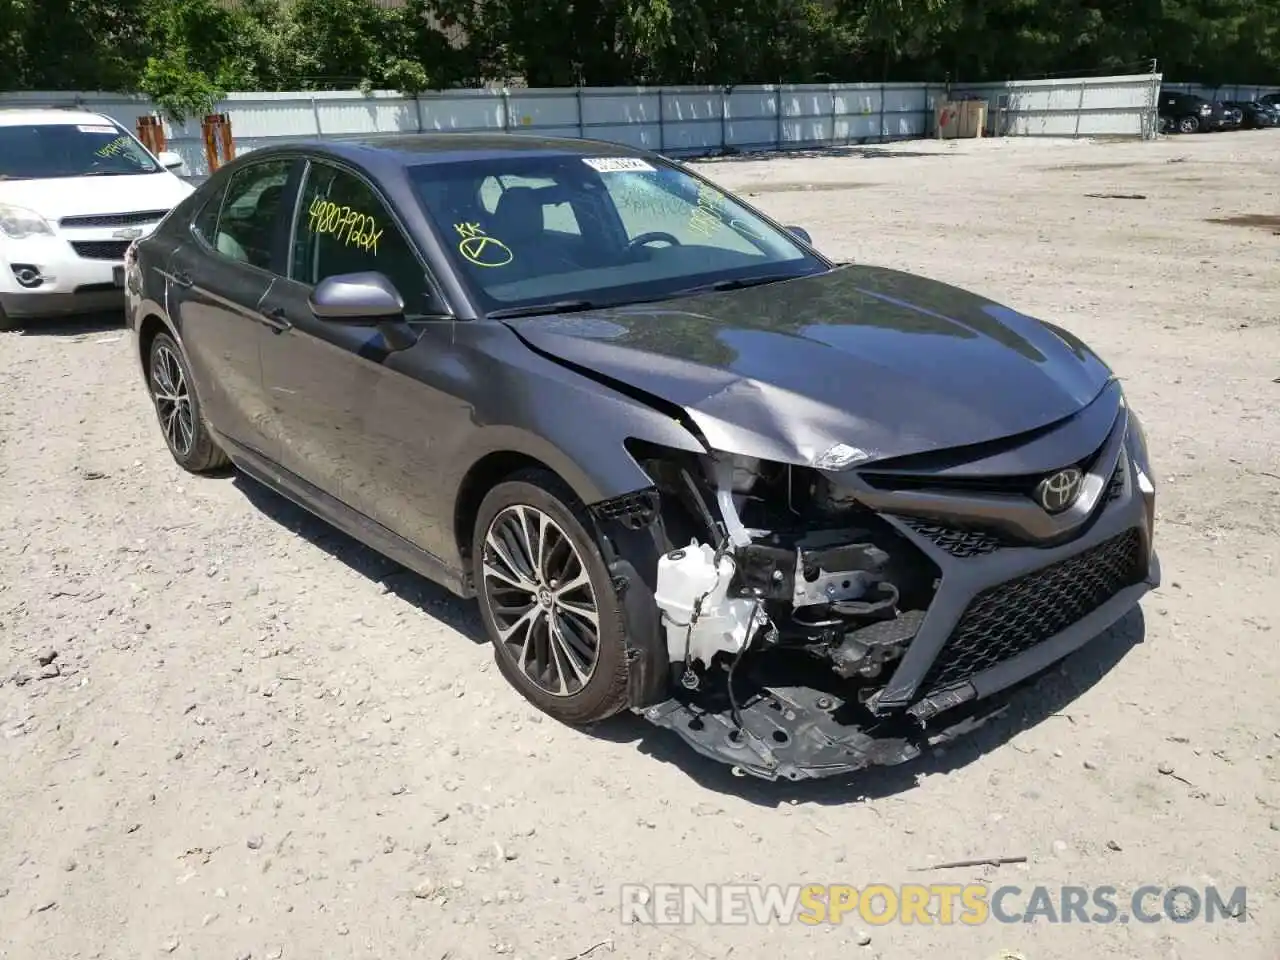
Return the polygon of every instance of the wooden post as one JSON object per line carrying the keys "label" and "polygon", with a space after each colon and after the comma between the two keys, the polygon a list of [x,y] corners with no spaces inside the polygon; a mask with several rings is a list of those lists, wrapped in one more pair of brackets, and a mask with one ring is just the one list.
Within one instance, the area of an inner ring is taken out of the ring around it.
{"label": "wooden post", "polygon": [[234,143],[229,118],[226,114],[209,114],[204,117],[201,126],[206,158],[211,174],[221,166],[234,158]]}
{"label": "wooden post", "polygon": [[136,130],[140,141],[155,155],[166,149],[166,141],[162,124],[159,118],[153,115],[146,115],[137,117]]}
{"label": "wooden post", "polygon": [[201,125],[202,137],[208,169],[210,174],[214,173],[219,167],[214,137],[213,125],[215,120],[214,115],[206,115],[203,119]]}
{"label": "wooden post", "polygon": [[219,128],[222,151],[222,163],[230,162],[235,157],[231,126],[229,117],[225,114],[219,114]]}

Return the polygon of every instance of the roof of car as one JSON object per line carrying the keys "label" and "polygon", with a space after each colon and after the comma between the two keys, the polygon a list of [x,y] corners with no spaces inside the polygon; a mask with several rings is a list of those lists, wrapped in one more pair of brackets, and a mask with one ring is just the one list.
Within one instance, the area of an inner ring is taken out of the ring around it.
{"label": "roof of car", "polygon": [[403,166],[414,166],[520,155],[603,157],[652,157],[648,151],[616,143],[576,138],[558,138],[532,134],[495,132],[491,133],[428,133],[302,141],[277,145],[274,149],[301,148],[366,162],[373,160],[390,160]]}
{"label": "roof of car", "polygon": [[0,126],[33,125],[69,125],[91,123],[98,125],[111,122],[108,118],[93,112],[77,109],[37,108],[33,109],[21,108],[0,108]]}

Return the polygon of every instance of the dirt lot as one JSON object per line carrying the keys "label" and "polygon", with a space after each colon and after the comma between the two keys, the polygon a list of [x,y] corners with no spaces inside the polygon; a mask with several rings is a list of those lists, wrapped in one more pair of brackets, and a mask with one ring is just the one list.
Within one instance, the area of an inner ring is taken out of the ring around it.
{"label": "dirt lot", "polygon": [[[850,958],[1122,958],[1276,960],[1280,938],[1280,298],[1280,227],[1219,224],[1210,219],[1280,212],[1280,131],[1121,144],[990,141],[708,163],[703,168],[786,222],[804,224],[829,253],[928,273],[1065,324],[1112,360],[1145,420],[1162,484],[1158,537],[1166,584],[1134,615],[1017,699],[1008,717],[944,754],[842,783],[775,785],[733,777],[629,717],[588,734],[555,727],[517,698],[496,673],[472,611],[242,479],[194,480],[170,461],[137,377],[129,339],[119,328],[61,324],[0,336],[0,764],[0,956],[7,958],[366,958],[567,960],[604,941],[590,956]],[[943,926],[622,926],[617,885],[629,882],[920,882],[1116,886],[1122,900],[1138,885],[1249,886],[1247,922]],[[1025,865],[910,872],[931,862],[1022,854]],[[60,671],[42,679],[42,651]]]}

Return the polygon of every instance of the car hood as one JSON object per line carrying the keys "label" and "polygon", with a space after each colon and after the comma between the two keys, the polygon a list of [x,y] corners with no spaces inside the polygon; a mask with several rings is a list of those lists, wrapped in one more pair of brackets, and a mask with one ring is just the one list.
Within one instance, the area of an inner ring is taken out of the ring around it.
{"label": "car hood", "polygon": [[161,173],[96,177],[25,180],[0,180],[0,202],[22,207],[33,211],[54,222],[65,216],[134,212],[171,209],[195,189],[173,173],[165,171]]}
{"label": "car hood", "polygon": [[1113,377],[1105,363],[1070,333],[953,286],[894,270],[852,264],[818,275],[751,288],[575,314],[517,319],[507,324],[534,349],[598,377],[684,409],[713,449],[799,464],[812,464],[836,443],[858,448],[871,461],[1007,438],[1068,418],[1089,404]]}

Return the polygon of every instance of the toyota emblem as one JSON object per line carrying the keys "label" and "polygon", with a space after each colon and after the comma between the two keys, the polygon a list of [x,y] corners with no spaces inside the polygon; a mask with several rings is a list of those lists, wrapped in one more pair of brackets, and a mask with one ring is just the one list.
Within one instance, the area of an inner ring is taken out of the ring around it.
{"label": "toyota emblem", "polygon": [[1038,502],[1048,513],[1055,514],[1068,509],[1076,500],[1082,487],[1084,475],[1081,470],[1075,467],[1069,467],[1047,476],[1038,483],[1035,492]]}

